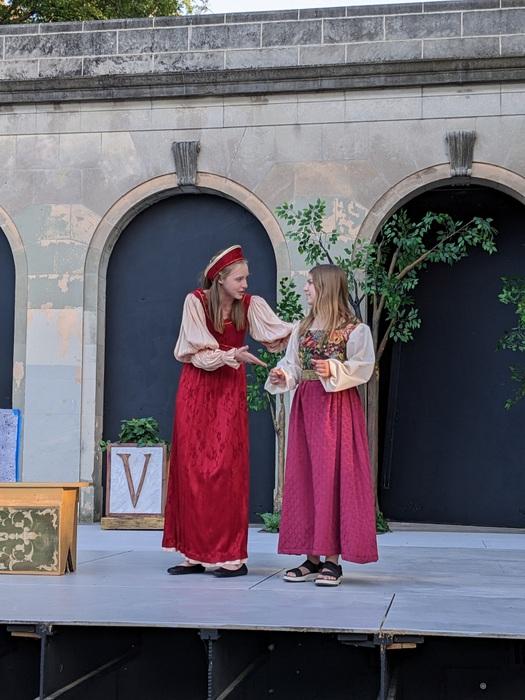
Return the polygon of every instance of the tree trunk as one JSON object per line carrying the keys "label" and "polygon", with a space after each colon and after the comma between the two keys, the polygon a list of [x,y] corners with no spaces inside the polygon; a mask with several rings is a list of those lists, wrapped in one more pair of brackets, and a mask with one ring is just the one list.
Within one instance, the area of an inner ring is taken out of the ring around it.
{"label": "tree trunk", "polygon": [[367,423],[371,465],[372,480],[376,502],[376,510],[378,507],[378,481],[379,459],[379,386],[380,373],[379,366],[376,362],[374,372],[367,386]]}
{"label": "tree trunk", "polygon": [[277,459],[277,480],[274,492],[274,512],[280,512],[282,505],[285,465],[286,426],[286,414],[284,397],[281,393],[278,398],[279,406],[277,416],[277,448],[278,452]]}

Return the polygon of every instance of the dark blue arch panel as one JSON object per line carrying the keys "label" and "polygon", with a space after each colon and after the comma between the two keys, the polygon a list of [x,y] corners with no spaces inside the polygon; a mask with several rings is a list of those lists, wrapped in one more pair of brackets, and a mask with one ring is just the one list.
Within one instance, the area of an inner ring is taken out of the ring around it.
{"label": "dark blue arch panel", "polygon": [[[163,437],[170,439],[172,424],[172,409],[180,368],[172,356],[180,325],[183,301],[186,294],[197,286],[199,274],[213,253],[235,243],[241,243],[250,264],[250,291],[262,296],[274,307],[276,292],[276,265],[272,245],[265,230],[256,218],[240,205],[222,197],[205,194],[175,196],[155,204],[137,216],[122,233],[112,252],[107,273],[105,378],[104,395],[104,437],[114,440],[118,435],[120,420],[132,417],[153,416],[159,420]],[[251,518],[257,520],[256,513],[271,510],[274,481],[274,431],[268,413],[250,413],[251,450]]]}
{"label": "dark blue arch panel", "polygon": [[432,265],[424,272],[414,294],[423,323],[411,343],[393,345],[390,372],[382,371],[382,381],[388,384],[388,416],[386,421],[380,497],[381,505],[387,516],[395,520],[467,525],[525,527],[525,451],[523,447],[523,427],[525,423],[525,400],[510,410],[504,408],[505,400],[515,392],[508,367],[513,364],[523,365],[525,361],[518,353],[497,350],[498,339],[515,324],[514,310],[498,301],[502,276],[525,275],[525,235],[523,225],[524,206],[504,193],[484,187],[439,188],[421,195],[406,206],[415,219],[429,211],[449,213],[458,220],[467,221],[473,216],[491,217],[498,231],[497,242],[498,252],[490,256],[476,249],[454,266]]}
{"label": "dark blue arch panel", "polygon": [[15,267],[11,248],[5,235],[0,229],[0,408],[12,408],[13,353],[14,331],[15,284]]}

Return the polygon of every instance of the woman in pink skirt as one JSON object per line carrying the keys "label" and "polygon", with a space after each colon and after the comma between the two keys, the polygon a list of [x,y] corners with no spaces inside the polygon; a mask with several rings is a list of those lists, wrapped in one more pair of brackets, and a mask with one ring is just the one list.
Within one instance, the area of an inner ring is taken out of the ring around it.
{"label": "woman in pink skirt", "polygon": [[306,560],[299,566],[286,572],[284,579],[290,582],[314,580],[317,585],[336,586],[343,580],[339,557],[350,562],[365,563],[377,561],[375,508],[364,414],[357,387],[371,379],[375,361],[372,337],[369,327],[357,319],[350,308],[346,274],[336,265],[318,265],[309,272],[304,292],[311,311],[294,329],[285,356],[271,372],[265,388],[273,394],[297,388],[291,410],[284,491],[278,551],[285,554],[306,554]]}

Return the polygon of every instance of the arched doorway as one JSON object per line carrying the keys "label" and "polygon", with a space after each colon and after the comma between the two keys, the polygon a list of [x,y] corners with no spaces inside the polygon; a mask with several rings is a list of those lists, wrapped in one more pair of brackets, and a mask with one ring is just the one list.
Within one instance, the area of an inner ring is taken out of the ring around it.
{"label": "arched doorway", "polygon": [[0,228],[0,362],[0,408],[12,408],[13,360],[14,325],[15,291],[15,266],[10,244]]}
{"label": "arched doorway", "polygon": [[[264,228],[250,212],[229,199],[209,194],[180,194],[158,202],[139,214],[125,229],[114,246],[107,270],[104,411],[104,437],[115,440],[121,419],[151,415],[159,420],[162,436],[169,440],[171,434],[173,401],[180,368],[172,353],[179,329],[184,296],[198,285],[198,273],[206,264],[212,253],[233,243],[241,243],[251,264],[250,290],[265,297],[270,304],[275,304],[276,264],[272,245]],[[257,513],[271,509],[274,474],[274,434],[269,414],[252,414],[250,418],[251,442],[251,516],[254,521]]]}
{"label": "arched doorway", "polygon": [[523,402],[507,412],[504,402],[514,391],[508,367],[519,360],[514,353],[496,351],[497,340],[514,325],[513,311],[498,300],[502,276],[525,275],[525,238],[523,205],[511,197],[489,187],[473,186],[443,187],[423,193],[405,205],[415,219],[428,211],[446,212],[464,221],[475,215],[492,218],[499,233],[497,239],[498,253],[492,256],[476,250],[455,266],[433,265],[423,273],[415,294],[423,324],[410,344],[393,344],[389,372],[383,372],[383,392],[387,401],[380,482],[380,503],[387,517],[395,520],[475,525],[525,527],[525,452],[522,439],[525,411]]}

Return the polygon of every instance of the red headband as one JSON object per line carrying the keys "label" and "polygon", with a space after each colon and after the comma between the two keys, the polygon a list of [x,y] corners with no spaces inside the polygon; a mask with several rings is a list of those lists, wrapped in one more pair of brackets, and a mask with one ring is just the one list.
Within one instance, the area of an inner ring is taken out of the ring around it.
{"label": "red headband", "polygon": [[205,270],[204,275],[211,283],[214,279],[222,270],[230,265],[244,260],[244,255],[240,245],[234,245],[227,249],[218,256],[212,260]]}

